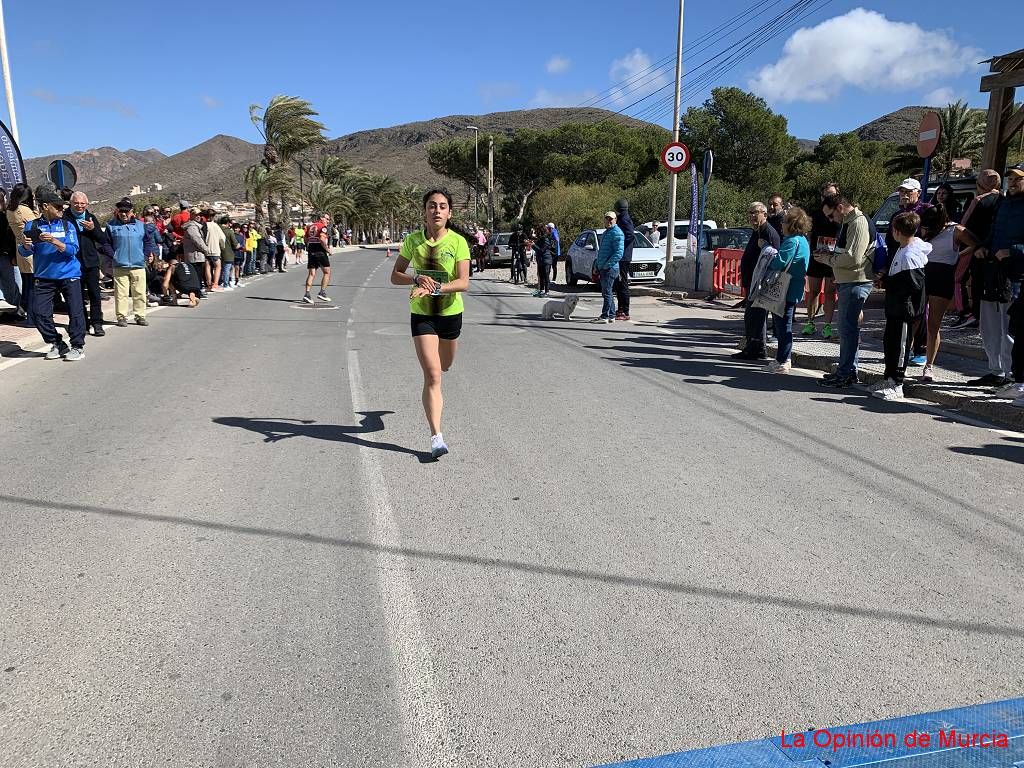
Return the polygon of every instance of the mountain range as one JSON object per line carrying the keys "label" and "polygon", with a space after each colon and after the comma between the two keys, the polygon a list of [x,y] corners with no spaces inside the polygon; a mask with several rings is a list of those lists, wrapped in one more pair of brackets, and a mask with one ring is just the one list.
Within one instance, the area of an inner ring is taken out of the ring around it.
{"label": "mountain range", "polygon": [[[119,150],[108,146],[66,154],[78,173],[77,188],[88,193],[95,203],[108,203],[130,193],[136,185],[144,190],[155,182],[162,186],[161,195],[173,198],[240,201],[245,197],[244,170],[261,158],[263,146],[231,136],[219,135],[170,157],[157,150]],[[487,134],[511,134],[520,129],[546,130],[571,122],[596,122],[612,118],[638,125],[644,123],[597,108],[549,108],[475,115],[455,115],[390,127],[356,132],[328,141],[327,152],[336,152],[356,166],[374,173],[391,175],[403,184],[442,185],[448,181],[431,171],[427,159],[428,145],[454,137],[473,137],[470,124],[479,128],[481,165],[487,162]],[[911,106],[883,116],[855,130],[862,140],[880,140],[908,143],[915,141],[917,126],[926,107]],[[26,171],[33,185],[44,180],[47,167],[58,155],[25,159]],[[812,150],[816,141],[798,140],[802,151]]]}

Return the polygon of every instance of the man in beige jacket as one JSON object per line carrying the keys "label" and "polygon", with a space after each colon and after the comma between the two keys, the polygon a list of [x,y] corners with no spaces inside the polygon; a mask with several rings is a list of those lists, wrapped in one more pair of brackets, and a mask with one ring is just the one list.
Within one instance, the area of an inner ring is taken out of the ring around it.
{"label": "man in beige jacket", "polygon": [[832,195],[823,200],[823,212],[841,226],[833,254],[815,253],[815,259],[832,267],[839,295],[838,316],[840,347],[838,367],[834,373],[827,374],[818,382],[823,387],[845,388],[857,383],[857,365],[863,308],[872,289],[874,278],[873,263],[875,244],[868,218],[849,200],[841,195]]}

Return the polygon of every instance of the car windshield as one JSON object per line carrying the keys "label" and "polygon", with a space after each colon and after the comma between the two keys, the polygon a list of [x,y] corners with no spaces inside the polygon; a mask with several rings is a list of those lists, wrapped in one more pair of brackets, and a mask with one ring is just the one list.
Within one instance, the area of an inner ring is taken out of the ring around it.
{"label": "car windshield", "polygon": [[710,231],[706,233],[704,249],[709,250],[714,250],[719,248],[738,249],[744,249],[748,242],[753,231],[748,228],[738,228],[736,229]]}
{"label": "car windshield", "polygon": [[[639,232],[635,232],[634,241],[634,248],[653,248],[654,246],[646,236]],[[603,233],[597,235],[599,244],[603,236]]]}

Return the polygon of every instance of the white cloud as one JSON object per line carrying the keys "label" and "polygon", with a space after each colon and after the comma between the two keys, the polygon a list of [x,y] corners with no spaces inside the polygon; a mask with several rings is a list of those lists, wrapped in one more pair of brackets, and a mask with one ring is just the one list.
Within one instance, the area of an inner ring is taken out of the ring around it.
{"label": "white cloud", "polygon": [[981,57],[981,51],[961,46],[943,31],[927,31],[913,23],[891,21],[880,13],[857,8],[843,15],[833,18],[813,27],[800,29],[789,38],[778,61],[761,69],[749,84],[752,90],[771,101],[782,102],[802,101],[821,102],[837,97],[845,85],[868,90],[903,90],[922,87],[972,69]]}
{"label": "white cloud", "polygon": [[209,95],[204,95],[200,98],[204,106],[211,109],[218,108],[222,105],[221,101]]}
{"label": "white cloud", "polygon": [[496,102],[502,102],[518,98],[522,89],[518,83],[506,81],[491,81],[489,82],[483,82],[478,85],[478,91],[481,101],[488,106]]}
{"label": "white cloud", "polygon": [[546,65],[546,69],[549,74],[560,74],[566,72],[569,68],[571,63],[569,59],[558,55],[556,55],[547,61]]}
{"label": "white cloud", "polygon": [[569,107],[578,106],[594,98],[598,94],[593,90],[557,92],[542,88],[537,91],[529,104],[529,108],[554,107]]}
{"label": "white cloud", "polygon": [[924,95],[922,103],[927,106],[945,107],[949,104],[958,101],[958,96],[951,87],[940,87]]}
{"label": "white cloud", "polygon": [[623,57],[613,61],[609,73],[612,83],[622,83],[611,90],[610,96],[613,102],[620,107],[638,100],[669,84],[670,80],[667,73],[656,69],[649,71],[652,62],[647,54],[638,47]]}
{"label": "white cloud", "polygon": [[99,99],[92,96],[83,96],[65,97],[46,89],[36,88],[30,92],[32,97],[51,104],[62,105],[70,105],[88,109],[115,112],[126,118],[139,118],[138,112],[134,107],[124,102],[117,100]]}

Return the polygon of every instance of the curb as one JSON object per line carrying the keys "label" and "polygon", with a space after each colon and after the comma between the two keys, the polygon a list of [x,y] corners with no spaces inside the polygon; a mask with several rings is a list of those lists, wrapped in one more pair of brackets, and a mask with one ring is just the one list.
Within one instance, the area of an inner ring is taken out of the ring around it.
{"label": "curb", "polygon": [[[904,392],[907,397],[933,403],[961,415],[983,420],[1016,431],[1024,431],[1024,409],[1015,407],[1006,400],[981,399],[938,389],[933,385],[915,382],[908,378],[904,383]],[[794,350],[791,356],[794,367],[828,372],[833,370],[836,364],[835,359],[801,353]],[[866,384],[872,384],[882,379],[882,375],[871,371],[860,371],[860,378]],[[776,345],[768,345],[768,349],[774,351]]]}

